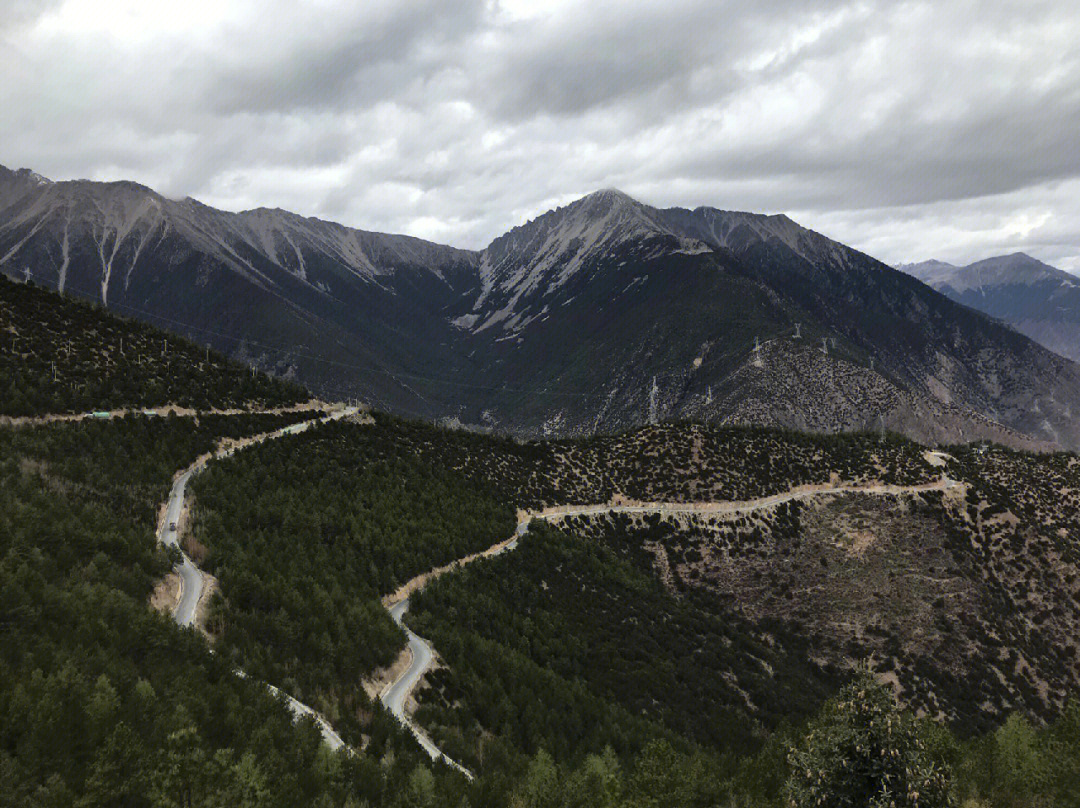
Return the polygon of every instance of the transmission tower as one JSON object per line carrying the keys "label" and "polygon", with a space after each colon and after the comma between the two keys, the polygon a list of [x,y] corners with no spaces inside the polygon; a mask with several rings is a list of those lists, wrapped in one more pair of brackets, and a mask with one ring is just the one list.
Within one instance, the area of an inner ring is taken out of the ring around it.
{"label": "transmission tower", "polygon": [[649,422],[655,425],[658,420],[657,416],[658,400],[658,388],[656,376],[654,376],[652,382],[649,398]]}
{"label": "transmission tower", "polygon": [[795,323],[795,331],[793,339],[801,339],[801,323]]}
{"label": "transmission tower", "polygon": [[826,355],[829,353],[828,348],[828,342],[829,342],[827,337],[822,337],[822,353]]}

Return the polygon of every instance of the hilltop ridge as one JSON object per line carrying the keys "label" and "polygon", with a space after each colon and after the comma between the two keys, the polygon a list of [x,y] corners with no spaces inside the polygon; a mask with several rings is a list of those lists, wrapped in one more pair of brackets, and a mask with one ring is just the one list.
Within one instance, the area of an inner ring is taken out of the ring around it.
{"label": "hilltop ridge", "polygon": [[922,440],[959,441],[990,438],[1018,446],[1080,446],[1080,427],[1068,413],[1080,410],[1080,369],[989,318],[956,304],[906,275],[781,215],[764,215],[710,207],[657,209],[614,189],[602,189],[515,227],[475,253],[404,236],[371,233],[266,207],[232,214],[189,200],[172,201],[137,183],[49,182],[6,169],[0,172],[0,272],[94,301],[185,335],[260,369],[298,380],[328,398],[359,398],[388,411],[522,435],[569,435],[621,430],[653,420],[691,417],[713,423],[761,423],[827,431],[890,427]]}

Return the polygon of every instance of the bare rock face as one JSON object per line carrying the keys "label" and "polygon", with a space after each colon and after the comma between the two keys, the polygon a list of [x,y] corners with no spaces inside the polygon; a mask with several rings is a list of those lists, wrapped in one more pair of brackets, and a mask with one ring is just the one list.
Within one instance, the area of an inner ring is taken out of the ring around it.
{"label": "bare rock face", "polygon": [[783,217],[721,210],[654,209],[614,190],[600,191],[515,228],[477,254],[402,236],[366,232],[277,210],[221,212],[190,199],[170,200],[137,183],[51,182],[29,171],[0,169],[0,272],[99,302],[118,312],[176,330],[267,370],[295,377],[326,397],[360,397],[383,409],[527,435],[564,435],[619,430],[654,419],[699,418],[715,422],[768,423],[821,431],[890,428],[931,442],[991,438],[1017,445],[1080,446],[1080,369],[998,322],[948,299],[913,278]]}

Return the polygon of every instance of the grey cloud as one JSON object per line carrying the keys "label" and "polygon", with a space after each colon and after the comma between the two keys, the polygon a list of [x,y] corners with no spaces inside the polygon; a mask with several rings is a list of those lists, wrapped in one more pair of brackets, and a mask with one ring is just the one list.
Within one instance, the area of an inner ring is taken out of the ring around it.
{"label": "grey cloud", "polygon": [[[478,49],[476,68],[487,105],[499,116],[517,119],[537,114],[572,115],[628,98],[649,97],[653,111],[658,104],[667,109],[689,103],[702,92],[693,87],[694,75],[719,67],[719,82],[708,82],[709,101],[715,102],[736,86],[735,61],[761,42],[795,25],[818,17],[839,3],[830,1],[811,5],[785,0],[728,0],[681,0],[665,3],[626,2],[592,4],[588,12],[574,13],[570,19],[558,18],[512,24],[494,31],[486,45]],[[762,18],[768,19],[768,30],[761,25]]]}
{"label": "grey cloud", "polygon": [[14,57],[0,63],[0,164],[31,167],[52,177],[127,178],[228,208],[279,206],[365,228],[408,232],[473,248],[554,203],[612,184],[655,204],[784,211],[889,261],[981,257],[988,249],[1023,248],[1080,269],[1080,205],[1072,201],[1080,171],[1080,152],[1073,144],[1080,119],[1080,12],[1069,0],[957,0],[947,4],[920,0],[761,0],[629,0],[566,5],[538,3],[535,15],[515,18],[490,0],[294,4],[284,2],[230,3],[226,14],[178,34],[165,25],[148,33],[114,35],[106,17],[102,30],[56,30],[37,22],[66,3],[21,1],[0,7],[0,38]]}
{"label": "grey cloud", "polygon": [[318,17],[299,11],[304,7],[285,2],[248,30],[226,30],[206,55],[212,69],[197,68],[210,74],[212,81],[205,89],[208,102],[224,113],[239,111],[315,109],[343,109],[387,99],[397,99],[407,86],[446,68],[456,46],[480,25],[484,7],[482,0],[463,0],[449,4],[443,0],[412,0],[405,2],[382,1],[343,5],[336,15]]}

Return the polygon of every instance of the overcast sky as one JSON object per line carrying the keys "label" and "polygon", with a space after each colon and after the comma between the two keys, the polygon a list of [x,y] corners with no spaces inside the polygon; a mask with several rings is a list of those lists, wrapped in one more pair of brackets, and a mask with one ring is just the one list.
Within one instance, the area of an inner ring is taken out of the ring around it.
{"label": "overcast sky", "polygon": [[934,258],[964,262],[1018,249],[1072,271],[1080,271],[1080,17],[1075,0],[938,0],[931,2],[820,0],[588,0],[416,0],[183,0],[0,0],[0,165],[32,168],[51,178],[134,179],[171,196],[189,195],[222,208],[281,207],[367,229],[402,232],[473,248],[540,212],[601,187],[617,187],[650,204],[781,212],[891,263]]}

